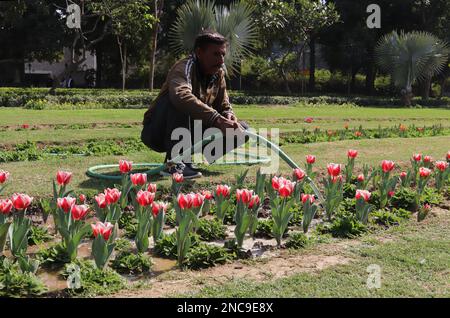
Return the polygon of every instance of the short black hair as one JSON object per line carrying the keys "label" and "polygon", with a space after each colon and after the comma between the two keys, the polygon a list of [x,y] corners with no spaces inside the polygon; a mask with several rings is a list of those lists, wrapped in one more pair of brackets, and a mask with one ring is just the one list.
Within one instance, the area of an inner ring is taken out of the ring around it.
{"label": "short black hair", "polygon": [[202,48],[203,49],[209,44],[215,44],[220,45],[224,44],[228,42],[226,38],[222,35],[215,31],[211,30],[204,30],[198,34],[195,40],[194,46],[194,50],[198,48]]}

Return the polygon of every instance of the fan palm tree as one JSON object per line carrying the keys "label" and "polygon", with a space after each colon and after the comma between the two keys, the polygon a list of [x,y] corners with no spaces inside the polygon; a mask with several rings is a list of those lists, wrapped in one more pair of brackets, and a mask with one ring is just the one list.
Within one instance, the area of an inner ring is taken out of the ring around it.
{"label": "fan palm tree", "polygon": [[170,43],[173,49],[176,54],[189,53],[193,51],[193,47],[196,36],[203,30],[210,29],[222,34],[228,41],[229,46],[225,58],[225,64],[229,73],[233,73],[238,69],[241,59],[251,55],[251,49],[256,39],[256,30],[250,18],[252,13],[252,9],[249,5],[239,2],[234,2],[227,7],[223,6],[216,6],[213,1],[203,0],[190,0],[180,7],[177,12],[178,17],[172,29],[169,34]]}
{"label": "fan palm tree", "polygon": [[407,106],[411,105],[412,95],[412,85],[418,81],[430,81],[432,77],[440,73],[445,67],[448,58],[449,50],[446,43],[430,33],[419,31],[415,31],[406,33],[393,31],[380,39],[375,50],[375,58],[378,65],[381,69],[391,73],[395,85],[401,88],[402,97],[404,102]]}

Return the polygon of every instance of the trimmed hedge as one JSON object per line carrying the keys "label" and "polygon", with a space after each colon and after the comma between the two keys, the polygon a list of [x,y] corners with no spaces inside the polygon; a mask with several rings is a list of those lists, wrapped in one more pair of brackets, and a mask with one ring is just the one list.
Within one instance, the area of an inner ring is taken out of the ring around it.
{"label": "trimmed hedge", "polygon": [[[147,108],[151,101],[156,97],[158,92],[150,92],[146,90],[128,90],[124,92],[120,90],[110,89],[57,89],[55,95],[48,95],[48,89],[36,88],[0,88],[0,107],[23,107],[31,109],[45,109],[98,108]],[[402,107],[402,101],[398,98],[375,97],[361,96],[277,96],[245,94],[241,92],[230,91],[230,102],[234,104],[247,105],[251,104],[266,105],[285,105],[299,103],[316,105],[317,104],[335,104],[339,105],[350,104],[358,106],[387,107]],[[413,101],[413,105],[427,107],[450,107],[450,97],[444,97],[440,99],[432,98],[426,101],[417,96]]]}

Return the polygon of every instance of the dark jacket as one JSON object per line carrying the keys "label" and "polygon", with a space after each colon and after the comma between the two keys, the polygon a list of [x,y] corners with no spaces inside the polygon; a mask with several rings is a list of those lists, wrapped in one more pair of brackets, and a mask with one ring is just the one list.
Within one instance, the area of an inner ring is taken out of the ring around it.
{"label": "dark jacket", "polygon": [[202,120],[204,126],[209,127],[214,126],[214,123],[218,116],[226,116],[232,109],[226,89],[225,72],[222,68],[213,76],[209,78],[204,77],[200,74],[198,64],[194,55],[177,62],[170,70],[158,96],[151,104],[144,116],[144,125],[150,121],[156,104],[162,100],[167,100],[167,98],[162,98],[168,95],[168,99],[175,109],[180,112],[190,116],[191,120]]}

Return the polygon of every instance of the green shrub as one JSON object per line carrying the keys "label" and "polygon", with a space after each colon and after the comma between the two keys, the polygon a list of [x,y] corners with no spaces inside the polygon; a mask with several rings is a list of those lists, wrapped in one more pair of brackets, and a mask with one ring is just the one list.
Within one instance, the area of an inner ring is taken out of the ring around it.
{"label": "green shrub", "polygon": [[129,212],[123,212],[119,219],[119,228],[123,229],[125,231],[124,236],[128,238],[134,239],[136,237],[137,229],[137,221],[133,213]]}
{"label": "green shrub", "polygon": [[431,187],[426,187],[423,192],[422,194],[421,201],[422,204],[427,203],[431,205],[436,205],[440,204],[443,200],[444,199],[442,195],[443,194],[438,193],[436,189]]}
{"label": "green shrub", "polygon": [[414,211],[415,207],[415,197],[416,193],[413,189],[404,187],[406,188],[402,188],[395,192],[395,194],[390,198],[391,205],[397,208],[402,208],[410,211]]}
{"label": "green shrub", "polygon": [[339,207],[338,205],[338,210],[344,212],[348,212],[352,214],[355,214],[356,212],[356,201],[354,197],[352,198],[346,198],[340,202]]}
{"label": "green shrub", "polygon": [[335,218],[331,224],[329,229],[333,237],[337,237],[350,238],[361,235],[363,233],[367,230],[366,226],[364,224],[357,220],[355,215],[347,212],[345,213],[337,213]]}
{"label": "green shrub", "polygon": [[269,218],[271,219],[266,219],[258,220],[257,228],[256,229],[255,234],[255,238],[273,238],[272,232],[273,222],[274,224],[273,219]]}
{"label": "green shrub", "polygon": [[118,238],[117,240],[116,238],[115,244],[116,244],[114,248],[115,250],[115,251],[119,252],[124,251],[128,251],[132,248],[132,244],[131,243],[128,239],[124,238]]}
{"label": "green shrub", "polygon": [[80,282],[81,287],[77,289],[68,289],[69,294],[84,297],[91,297],[99,295],[107,295],[119,291],[125,287],[125,281],[119,274],[108,268],[103,269],[105,270],[97,269],[92,261],[77,260],[71,264],[67,264],[62,275],[64,279],[68,279],[72,272],[70,269],[73,265],[79,266]]}
{"label": "green shrub", "polygon": [[303,233],[299,232],[295,232],[295,233],[290,234],[288,239],[285,245],[287,248],[298,249],[304,248],[308,243],[308,237]]}
{"label": "green shrub", "polygon": [[303,214],[302,209],[302,205],[297,203],[295,203],[289,210],[293,215],[288,224],[288,226],[300,226],[302,222]]}
{"label": "green shrub", "polygon": [[345,183],[343,185],[343,197],[346,198],[353,199],[355,198],[356,190],[356,186],[355,184]]}
{"label": "green shrub", "polygon": [[394,225],[398,225],[401,221],[401,217],[400,217],[388,210],[382,209],[371,212],[371,215],[374,222],[380,225],[389,226]]}
{"label": "green shrub", "polygon": [[49,241],[53,238],[48,232],[47,228],[32,225],[29,232],[28,233],[28,245],[34,245],[41,244],[45,242]]}
{"label": "green shrub", "polygon": [[400,218],[403,219],[408,219],[412,216],[411,211],[405,210],[407,209],[397,208],[393,208],[391,212]]}
{"label": "green shrub", "polygon": [[201,243],[196,246],[190,249],[183,264],[185,267],[196,270],[197,269],[206,268],[215,266],[219,264],[224,264],[234,259],[233,255],[229,253],[227,249],[219,246]]}
{"label": "green shrub", "polygon": [[71,262],[62,243],[57,243],[59,244],[52,245],[46,248],[41,249],[37,252],[36,257],[40,261],[40,265],[44,267],[55,268],[62,267],[66,263]]}
{"label": "green shrub", "polygon": [[[163,234],[162,238],[158,239],[154,247],[154,252],[158,255],[165,257],[176,259],[177,257],[176,234],[175,232],[169,235]],[[196,246],[200,243],[200,239],[198,235],[194,234],[191,237],[191,247],[195,247]]]}
{"label": "green shrub", "polygon": [[46,292],[47,290],[46,286],[33,274],[28,272],[22,272],[17,263],[13,264],[10,260],[4,257],[0,257],[0,297],[28,297],[39,296]]}
{"label": "green shrub", "polygon": [[197,230],[197,234],[200,236],[201,240],[208,241],[218,240],[227,238],[226,237],[226,227],[222,225],[222,223],[217,219],[208,220],[206,219],[200,219],[199,222],[199,226]]}
{"label": "green shrub", "polygon": [[47,102],[43,99],[38,99],[36,100],[30,100],[25,103],[24,108],[29,109],[38,110],[42,110],[46,108],[47,104]]}
{"label": "green shrub", "polygon": [[135,254],[130,252],[120,251],[112,262],[111,267],[120,273],[125,273],[136,274],[150,271],[152,264],[151,258],[141,253]]}

